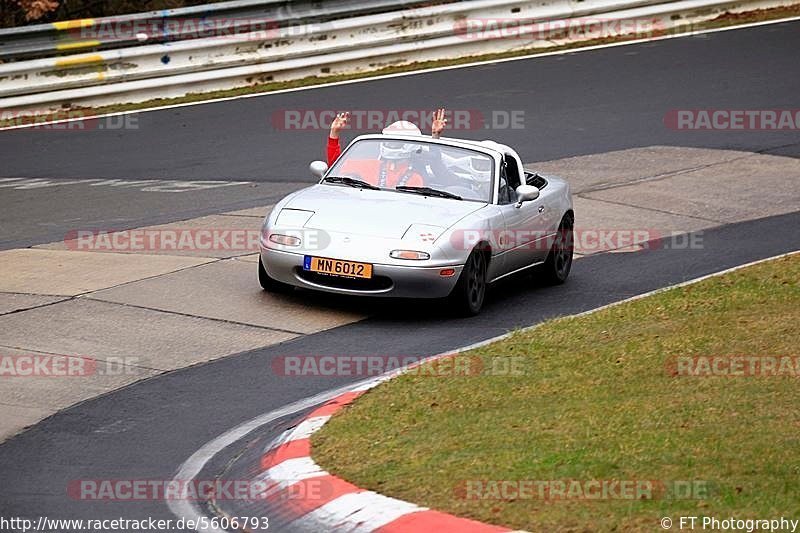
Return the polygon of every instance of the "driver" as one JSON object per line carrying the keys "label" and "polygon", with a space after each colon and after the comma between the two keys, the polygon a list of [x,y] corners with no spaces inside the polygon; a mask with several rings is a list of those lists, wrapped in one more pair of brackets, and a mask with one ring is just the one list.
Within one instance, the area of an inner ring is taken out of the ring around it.
{"label": "driver", "polygon": [[[343,173],[351,173],[372,184],[381,187],[393,188],[403,185],[415,187],[420,187],[424,185],[424,178],[412,165],[416,144],[395,140],[380,143],[380,154],[378,159],[360,160],[349,159],[342,168]],[[338,113],[331,125],[327,148],[328,165],[332,165],[341,153],[339,138],[340,131],[346,125],[349,118],[349,112]],[[386,134],[413,135],[422,135],[417,126],[407,121],[398,121],[385,128],[382,133]],[[438,138],[445,127],[447,122],[444,109],[440,109],[435,112],[431,129],[433,138]]]}

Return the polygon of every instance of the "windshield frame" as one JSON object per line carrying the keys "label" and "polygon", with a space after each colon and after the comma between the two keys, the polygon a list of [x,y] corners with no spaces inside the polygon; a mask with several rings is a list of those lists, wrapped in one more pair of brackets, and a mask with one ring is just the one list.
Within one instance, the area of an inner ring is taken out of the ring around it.
{"label": "windshield frame", "polygon": [[[325,180],[328,176],[335,175],[331,170],[361,141],[390,141],[394,140],[409,143],[436,145],[443,148],[453,148],[473,152],[477,155],[489,158],[492,162],[490,191],[488,200],[464,197],[460,200],[442,198],[440,199],[452,201],[465,201],[492,204],[497,203],[498,171],[503,156],[492,148],[474,145],[470,142],[461,141],[457,139],[435,139],[429,136],[419,135],[399,135],[368,134],[358,136],[349,143],[333,163],[322,175],[318,184],[338,186]],[[393,188],[386,187],[379,190],[384,191],[390,191],[402,194],[408,194]]]}

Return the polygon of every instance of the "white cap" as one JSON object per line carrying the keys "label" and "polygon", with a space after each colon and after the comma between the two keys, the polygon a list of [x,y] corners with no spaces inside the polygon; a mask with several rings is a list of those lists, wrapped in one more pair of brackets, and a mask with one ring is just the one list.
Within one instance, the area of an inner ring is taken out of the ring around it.
{"label": "white cap", "polygon": [[408,121],[402,120],[401,121],[397,121],[384,128],[382,131],[383,134],[393,134],[416,135],[421,135],[421,130],[414,124]]}

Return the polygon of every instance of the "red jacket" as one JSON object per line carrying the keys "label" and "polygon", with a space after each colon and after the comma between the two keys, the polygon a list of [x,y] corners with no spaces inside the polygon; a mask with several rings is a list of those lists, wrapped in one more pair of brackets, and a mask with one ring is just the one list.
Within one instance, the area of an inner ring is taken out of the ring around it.
{"label": "red jacket", "polygon": [[327,157],[328,167],[332,166],[335,160],[337,159],[341,152],[341,149],[338,138],[333,138],[329,137],[327,144]]}
{"label": "red jacket", "polygon": [[[380,173],[380,160],[360,160],[350,159],[346,163],[341,170],[357,173],[366,181],[374,185],[378,185],[378,177]],[[398,185],[401,179],[406,173],[409,167],[405,164],[392,168],[388,168],[386,172],[386,186],[392,188]],[[327,153],[328,165],[332,166],[341,153],[341,147],[338,139],[329,137],[327,144]],[[405,184],[409,186],[420,187],[424,185],[424,180],[415,170],[407,180]]]}

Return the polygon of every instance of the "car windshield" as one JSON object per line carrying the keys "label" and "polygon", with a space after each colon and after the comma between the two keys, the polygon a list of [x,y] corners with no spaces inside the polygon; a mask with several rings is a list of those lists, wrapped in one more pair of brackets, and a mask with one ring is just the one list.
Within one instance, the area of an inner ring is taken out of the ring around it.
{"label": "car windshield", "polygon": [[326,175],[326,182],[337,185],[372,187],[389,190],[396,190],[400,193],[417,194],[467,201],[491,202],[493,189],[494,163],[492,158],[478,151],[434,143],[387,138],[383,139],[366,139],[355,142],[342,155]]}

